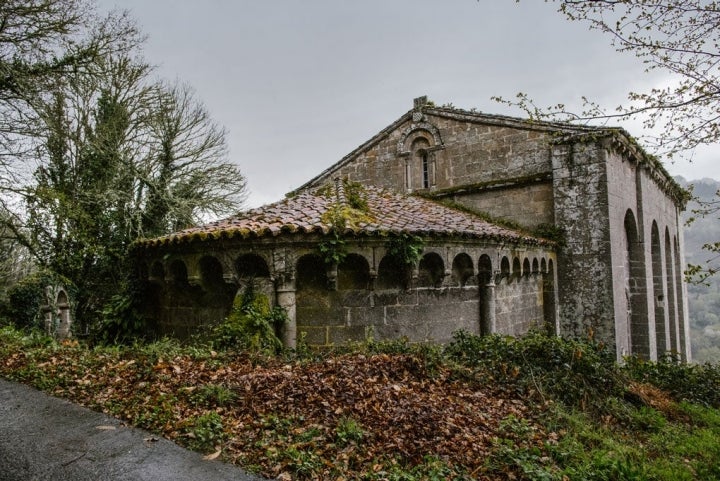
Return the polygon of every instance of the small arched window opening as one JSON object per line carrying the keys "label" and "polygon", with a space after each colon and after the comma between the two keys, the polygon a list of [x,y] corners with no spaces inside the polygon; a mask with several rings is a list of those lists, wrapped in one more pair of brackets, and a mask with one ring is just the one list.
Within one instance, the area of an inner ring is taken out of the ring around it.
{"label": "small arched window opening", "polygon": [[269,269],[265,260],[260,256],[256,254],[246,254],[239,256],[235,263],[236,270],[239,278],[270,277]]}
{"label": "small arched window opening", "polygon": [[310,290],[323,291],[328,289],[328,278],[326,272],[326,267],[323,261],[319,256],[310,254],[302,257],[298,260],[297,267],[297,291]]}
{"label": "small arched window opening", "polygon": [[223,269],[218,259],[211,256],[205,256],[200,259],[199,267],[200,267],[201,282],[206,289],[212,289],[224,285],[223,273]]}
{"label": "small arched window opening", "polygon": [[342,262],[338,265],[337,276],[337,290],[363,290],[368,289],[370,278],[369,269],[369,265],[367,261],[363,256],[356,254],[348,254]]}
{"label": "small arched window opening", "polygon": [[[480,257],[478,265],[478,280],[481,286],[487,284],[491,282],[493,273],[492,268],[492,261],[488,255],[483,254]],[[505,266],[506,271],[509,271],[509,264],[508,259],[504,257],[501,263],[501,270]]]}
{"label": "small arched window opening", "polygon": [[543,274],[547,273],[547,264],[545,258],[543,258],[541,259],[540,268],[542,274],[543,272]]}
{"label": "small arched window opening", "polygon": [[516,277],[520,277],[522,273],[521,266],[521,264],[519,258],[515,257],[513,260],[512,271],[512,275]]}
{"label": "small arched window opening", "polygon": [[454,285],[464,286],[471,280],[473,275],[474,275],[473,262],[470,256],[465,253],[461,253],[456,255],[453,261],[452,268],[452,277]]}
{"label": "small arched window opening", "polygon": [[410,271],[409,266],[397,260],[395,256],[386,255],[382,259],[378,267],[378,276],[376,282],[376,288],[381,290],[386,289],[404,289],[408,285],[410,278]]}
{"label": "small arched window opening", "polygon": [[170,264],[169,269],[170,279],[175,283],[179,285],[183,284],[187,284],[188,280],[188,275],[186,266],[183,261],[179,260],[175,260]]}
{"label": "small arched window opening", "polygon": [[504,256],[501,261],[500,269],[502,278],[503,277],[508,277],[510,274],[510,265],[509,260],[508,258]]}
{"label": "small arched window opening", "polygon": [[523,262],[522,274],[526,276],[528,276],[531,272],[530,262],[528,258],[525,258]]}
{"label": "small arched window opening", "polygon": [[420,261],[419,265],[418,284],[421,287],[439,287],[442,283],[444,275],[444,264],[442,258],[436,253],[432,252],[424,255]]}
{"label": "small arched window opening", "polygon": [[538,274],[539,272],[539,264],[537,258],[534,258],[532,264],[532,273],[534,274]]}

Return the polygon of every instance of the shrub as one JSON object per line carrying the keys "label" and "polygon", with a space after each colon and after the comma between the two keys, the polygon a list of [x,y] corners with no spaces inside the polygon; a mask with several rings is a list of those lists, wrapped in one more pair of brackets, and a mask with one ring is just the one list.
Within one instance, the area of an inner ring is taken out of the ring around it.
{"label": "shrub", "polygon": [[614,354],[601,344],[588,341],[568,340],[538,332],[532,332],[523,337],[517,338],[498,336],[477,336],[458,331],[444,352],[453,360],[493,379],[511,381],[520,389],[528,393],[535,393],[544,398],[548,396],[572,407],[590,407],[598,399],[611,395],[622,396],[624,378],[615,361]]}
{"label": "shrub", "polygon": [[279,331],[287,320],[287,315],[283,308],[276,306],[271,308],[269,300],[267,296],[255,293],[251,282],[241,296],[236,297],[231,313],[222,323],[214,328],[210,339],[216,347],[221,349],[234,348],[248,349],[256,351],[265,351],[276,353],[282,349],[282,343],[278,336]]}
{"label": "shrub", "polygon": [[648,382],[668,392],[678,401],[686,401],[710,407],[720,408],[720,366],[712,364],[690,364],[680,362],[676,355],[668,355],[660,358],[657,362],[648,361],[633,357],[627,359],[626,369],[630,377],[641,382]]}

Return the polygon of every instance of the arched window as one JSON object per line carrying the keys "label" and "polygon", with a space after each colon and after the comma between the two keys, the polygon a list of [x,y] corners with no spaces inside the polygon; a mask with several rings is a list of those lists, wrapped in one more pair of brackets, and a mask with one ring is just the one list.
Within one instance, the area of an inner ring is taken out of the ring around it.
{"label": "arched window", "polygon": [[186,266],[183,261],[176,259],[171,262],[169,269],[170,279],[175,283],[179,285],[183,284],[187,284],[188,280],[188,275]]}
{"label": "arched window", "polygon": [[508,277],[510,274],[510,265],[509,260],[508,258],[504,256],[501,261],[500,269],[502,277]]}
{"label": "arched window", "polygon": [[424,255],[420,261],[419,265],[418,284],[421,287],[440,287],[444,276],[444,264],[442,258],[436,253],[431,252]]}
{"label": "arched window", "polygon": [[512,271],[512,276],[515,277],[520,277],[522,273],[521,268],[521,264],[519,258],[515,257],[513,260]]}
{"label": "arched window", "polygon": [[369,269],[369,265],[367,261],[363,256],[356,254],[348,254],[342,262],[338,265],[337,284],[338,290],[363,290],[368,289],[370,278]]}
{"label": "arched window", "polygon": [[201,279],[204,288],[209,289],[224,285],[223,272],[222,266],[217,258],[210,256],[205,256],[201,258],[199,263]]}
{"label": "arched window", "polygon": [[408,266],[399,261],[393,256],[386,255],[382,259],[378,268],[378,276],[376,282],[376,288],[380,290],[387,289],[403,289],[407,286],[410,279],[410,270]]}
{"label": "arched window", "polygon": [[260,256],[256,254],[246,254],[239,256],[235,263],[235,267],[239,278],[269,277],[270,275],[268,266],[265,260]]}
{"label": "arched window", "polygon": [[470,256],[465,253],[461,253],[456,255],[453,261],[452,268],[452,277],[454,285],[465,286],[474,274],[473,262]]}
{"label": "arched window", "polygon": [[528,258],[525,258],[523,262],[523,266],[522,273],[524,276],[529,276],[529,275],[531,272],[530,262]]}
{"label": "arched window", "polygon": [[538,260],[537,258],[533,258],[532,267],[532,273],[534,274],[538,274],[539,272],[539,265]]}

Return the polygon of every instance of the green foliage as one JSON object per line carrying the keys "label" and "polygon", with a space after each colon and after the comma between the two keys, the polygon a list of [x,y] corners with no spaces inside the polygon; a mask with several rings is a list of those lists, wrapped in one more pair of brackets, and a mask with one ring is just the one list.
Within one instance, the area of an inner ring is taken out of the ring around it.
{"label": "green foliage", "polygon": [[67,279],[47,270],[43,270],[32,274],[15,284],[8,292],[8,300],[3,313],[18,328],[44,329],[44,322],[40,308],[45,302],[45,290],[47,286],[54,286],[63,285],[72,298],[75,293],[72,283]]}
{"label": "green foliage", "polygon": [[192,393],[191,398],[194,404],[210,408],[215,407],[223,407],[229,405],[237,399],[237,394],[232,390],[222,385],[209,383],[201,386]]}
{"label": "green foliage", "polygon": [[281,328],[287,321],[287,314],[281,306],[270,307],[269,299],[264,295],[255,293],[253,285],[251,281],[242,294],[236,297],[231,313],[223,322],[214,328],[211,337],[212,343],[220,349],[235,348],[246,349],[276,353],[282,349],[282,343],[278,336]]}
{"label": "green foliage", "polygon": [[392,256],[396,261],[402,265],[413,265],[418,262],[422,255],[424,244],[423,239],[418,236],[406,233],[398,233],[390,236],[388,243],[387,250],[388,255]]}
{"label": "green foliage", "polygon": [[352,418],[344,417],[339,420],[335,429],[335,438],[337,443],[341,446],[345,446],[351,443],[360,443],[362,440],[365,434],[360,423]]}
{"label": "green foliage", "polygon": [[565,247],[567,244],[566,232],[564,228],[558,227],[556,225],[547,223],[537,225],[532,231],[532,235],[555,242],[559,248]]}
{"label": "green foliage", "polygon": [[126,344],[142,339],[146,339],[152,334],[147,330],[148,324],[142,315],[138,304],[146,288],[145,283],[138,281],[127,281],[121,285],[120,291],[111,297],[105,305],[102,312],[102,319],[93,335],[95,341],[107,344],[115,344],[119,343]]}
{"label": "green foliage", "polygon": [[190,449],[206,453],[211,452],[226,439],[226,435],[222,418],[217,412],[211,411],[198,416],[190,418],[187,423],[186,432],[187,444]]}
{"label": "green foliage", "polygon": [[720,364],[689,364],[680,362],[676,356],[669,355],[663,357],[657,362],[646,361],[638,358],[631,358],[627,360],[627,371],[632,378],[642,382],[648,382],[671,393],[676,400],[687,401],[720,409]]}
{"label": "green foliage", "polygon": [[504,337],[499,335],[483,336],[474,336],[461,331],[454,334],[453,341],[447,346],[445,353],[451,359],[476,371],[480,376],[489,376],[493,379],[509,381],[525,392],[536,395],[543,399],[548,396],[569,406],[586,407],[597,406],[596,401],[609,395],[622,396],[624,388],[624,377],[617,367],[614,354],[601,344],[588,341],[568,340],[538,332],[532,332],[521,338]]}
{"label": "green foliage", "polygon": [[345,239],[341,237],[337,230],[333,229],[327,237],[318,243],[318,248],[323,260],[326,265],[336,265],[342,262],[348,254],[348,250]]}

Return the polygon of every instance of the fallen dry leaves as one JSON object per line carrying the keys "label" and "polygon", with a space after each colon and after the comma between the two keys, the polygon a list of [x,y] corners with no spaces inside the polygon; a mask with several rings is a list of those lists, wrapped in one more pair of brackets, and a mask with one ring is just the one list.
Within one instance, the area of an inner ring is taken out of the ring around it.
{"label": "fallen dry leaves", "polygon": [[[407,354],[349,354],[330,357],[321,361],[285,362],[274,358],[259,361],[246,355],[201,357],[182,354],[172,358],[132,357],[116,352],[95,354],[77,346],[65,346],[44,359],[18,352],[1,360],[0,373],[44,387],[57,395],[109,413],[186,445],[204,433],[193,430],[192,421],[211,411],[222,417],[222,435],[212,440],[218,443],[206,450],[207,459],[221,458],[259,470],[262,475],[284,479],[351,479],[374,473],[382,480],[381,472],[391,465],[414,466],[433,456],[450,466],[458,466],[477,479],[516,479],[513,471],[488,473],[488,460],[494,456],[502,438],[517,446],[542,450],[545,442],[553,439],[554,433],[546,433],[533,419],[539,410],[503,387],[455,378],[447,367],[437,367],[430,374],[421,359]],[[200,394],[205,386],[219,386],[232,397],[222,402],[214,397]],[[522,433],[503,427],[503,420],[523,420]],[[29,368],[34,365],[42,375]]]}

